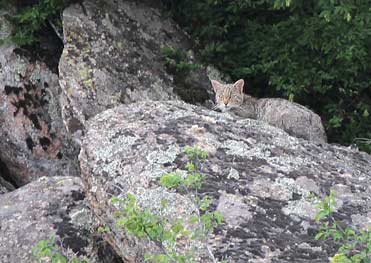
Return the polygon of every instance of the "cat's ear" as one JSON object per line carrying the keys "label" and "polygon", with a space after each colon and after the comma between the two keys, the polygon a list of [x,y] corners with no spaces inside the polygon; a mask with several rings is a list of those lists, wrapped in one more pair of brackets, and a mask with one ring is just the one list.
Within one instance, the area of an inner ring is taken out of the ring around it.
{"label": "cat's ear", "polygon": [[240,79],[234,83],[233,86],[237,89],[240,94],[243,94],[244,80],[242,79]]}
{"label": "cat's ear", "polygon": [[213,88],[215,92],[216,93],[220,91],[222,86],[222,84],[215,80],[211,80],[211,83]]}

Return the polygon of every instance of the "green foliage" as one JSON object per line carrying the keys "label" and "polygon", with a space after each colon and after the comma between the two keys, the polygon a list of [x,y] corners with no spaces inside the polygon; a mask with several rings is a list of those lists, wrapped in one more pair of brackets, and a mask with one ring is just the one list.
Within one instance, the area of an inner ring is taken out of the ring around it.
{"label": "green foliage", "polygon": [[335,197],[335,192],[331,191],[329,195],[325,197],[324,201],[319,202],[316,206],[319,210],[316,216],[316,220],[322,222],[318,233],[315,237],[316,241],[321,239],[333,242],[339,246],[337,253],[331,258],[331,263],[371,263],[371,232],[362,230],[360,231],[355,230],[350,227],[342,227],[340,223],[334,218],[333,213],[335,209],[336,202]]}
{"label": "green foliage", "polygon": [[330,194],[324,198],[324,200],[320,202],[316,205],[316,208],[320,210],[319,211],[316,215],[315,218],[316,221],[320,221],[323,218],[332,215],[333,211],[334,211],[334,207],[336,204],[335,196],[335,192],[334,191],[330,191]]}
{"label": "green foliage", "polygon": [[64,0],[40,0],[35,4],[30,6],[20,7],[16,14],[10,19],[14,26],[14,31],[9,40],[21,46],[25,45],[29,45],[37,41],[38,41],[37,33],[45,27],[47,20],[52,18],[56,16],[64,8],[66,4]]}
{"label": "green foliage", "polygon": [[144,260],[148,261],[152,261],[160,263],[177,262],[181,263],[194,262],[196,247],[191,246],[181,253],[178,245],[181,240],[183,245],[185,240],[192,240],[201,242],[207,250],[213,262],[217,262],[207,244],[207,239],[217,225],[221,224],[223,220],[222,215],[217,211],[209,211],[210,207],[211,201],[207,195],[201,196],[198,191],[202,186],[202,182],[205,176],[198,171],[201,160],[208,157],[208,153],[199,147],[192,147],[186,146],[184,152],[189,160],[186,165],[187,173],[185,176],[179,173],[174,172],[165,174],[160,178],[160,184],[166,188],[185,192],[190,199],[198,209],[190,218],[186,223],[183,218],[173,219],[169,219],[164,216],[167,204],[166,200],[161,200],[161,209],[156,213],[147,208],[141,208],[137,203],[136,197],[132,193],[127,194],[126,199],[122,199],[117,197],[112,197],[111,202],[119,205],[121,209],[115,212],[115,216],[117,220],[117,224],[122,227],[129,233],[141,238],[148,238],[156,244],[161,249],[162,253],[154,254],[147,253]]}
{"label": "green foliage", "polygon": [[55,243],[53,239],[49,239],[51,240],[40,240],[33,248],[32,253],[37,263],[88,263],[88,260],[86,258],[80,259],[77,257],[73,255],[68,257],[64,255],[61,253],[59,248]]}
{"label": "green foliage", "polygon": [[[330,141],[351,144],[356,137],[371,138],[371,119],[369,115],[371,108],[371,27],[371,6],[369,0],[350,1],[314,0],[303,1],[299,0],[235,0],[231,1],[221,0],[162,0],[175,19],[196,39],[197,47],[205,62],[213,64],[236,79],[243,78],[247,81],[247,92],[259,97],[274,96],[282,96],[308,106],[321,115]],[[359,144],[364,149],[371,149],[369,144]]]}
{"label": "green foliage", "polygon": [[199,69],[200,65],[193,63],[189,62],[191,61],[188,54],[184,50],[178,49],[168,46],[161,48],[162,57],[163,55],[164,62],[169,71],[173,72],[174,73],[183,73]]}
{"label": "green foliage", "polygon": [[[155,243],[164,252],[154,255],[148,253],[145,257],[146,260],[152,260],[156,262],[191,262],[192,254],[185,258],[185,255],[179,254],[176,248],[175,244],[178,239],[189,236],[189,232],[185,230],[182,220],[170,220],[162,216],[163,213],[166,206],[166,200],[162,200],[162,207],[158,215],[147,208],[143,209],[137,204],[136,197],[132,194],[129,193],[124,201],[123,199],[118,199],[118,202],[122,208],[122,209],[116,212],[115,216],[117,219],[117,224],[125,229],[129,233],[141,238],[147,237]],[[169,245],[165,247],[164,242],[167,242]],[[112,200],[113,203],[117,202],[116,200]]]}
{"label": "green foliage", "polygon": [[97,230],[98,233],[106,233],[111,231],[111,229],[107,226],[99,226]]}
{"label": "green foliage", "polygon": [[197,146],[186,146],[184,149],[185,154],[187,155],[189,159],[197,159],[195,160],[203,159],[208,157],[208,152],[202,149],[201,147]]}

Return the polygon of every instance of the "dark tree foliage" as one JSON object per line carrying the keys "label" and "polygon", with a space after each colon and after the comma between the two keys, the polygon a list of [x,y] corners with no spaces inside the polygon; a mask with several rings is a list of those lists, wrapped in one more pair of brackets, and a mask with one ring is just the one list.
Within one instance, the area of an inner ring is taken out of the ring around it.
{"label": "dark tree foliage", "polygon": [[11,1],[0,0],[0,8],[9,8],[10,5],[16,8],[16,12],[10,19],[14,26],[14,31],[12,35],[10,40],[16,43],[21,46],[33,44],[35,42],[39,41],[39,34],[41,30],[45,30],[49,20],[57,16],[66,5],[66,1],[60,0],[10,0]]}
{"label": "dark tree foliage", "polygon": [[[349,144],[356,142],[355,138],[371,138],[371,57],[371,0],[162,0],[172,16],[196,39],[197,49],[206,63],[212,63],[235,79],[244,78],[247,83],[246,92],[260,97],[281,96],[307,106],[320,114],[325,125],[330,142]],[[371,150],[368,145],[358,145],[365,150]]]}

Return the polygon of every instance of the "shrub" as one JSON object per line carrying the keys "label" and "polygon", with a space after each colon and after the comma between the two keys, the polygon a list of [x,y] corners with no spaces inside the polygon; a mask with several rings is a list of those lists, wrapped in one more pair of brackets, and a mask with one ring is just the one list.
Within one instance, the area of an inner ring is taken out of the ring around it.
{"label": "shrub", "polygon": [[174,48],[170,46],[166,46],[161,49],[162,56],[165,64],[165,65],[169,71],[170,72],[174,74],[187,74],[188,71],[196,70],[200,68],[200,65],[189,62],[191,61],[186,51],[179,49]]}
{"label": "shrub", "polygon": [[[58,14],[62,11],[69,1],[59,0],[40,0],[38,1],[30,1],[34,3],[32,4],[23,3],[20,1],[10,1],[17,9],[16,14],[11,17],[10,20],[14,26],[14,30],[9,40],[15,43],[20,46],[30,45],[39,40],[38,35],[47,25],[48,21],[50,21],[56,18],[59,18]],[[53,26],[60,28],[61,26],[60,20],[57,19],[57,25],[53,24]],[[2,9],[3,4],[0,7]],[[58,30],[56,27],[54,30]]]}
{"label": "shrub", "polygon": [[331,191],[329,195],[325,197],[323,201],[320,202],[316,205],[319,210],[316,216],[316,220],[322,223],[319,231],[315,238],[317,240],[322,239],[334,243],[338,246],[338,251],[331,259],[330,263],[370,263],[371,255],[371,232],[362,230],[360,231],[347,226],[343,227],[341,223],[336,220],[333,213],[336,205],[335,192]]}

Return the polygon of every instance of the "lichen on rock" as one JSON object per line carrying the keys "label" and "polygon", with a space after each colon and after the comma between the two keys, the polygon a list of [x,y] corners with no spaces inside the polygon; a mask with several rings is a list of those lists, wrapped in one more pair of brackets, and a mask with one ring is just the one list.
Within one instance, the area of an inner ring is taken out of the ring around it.
{"label": "lichen on rock", "polygon": [[[369,215],[370,188],[364,187],[370,183],[371,158],[367,154],[346,148],[326,144],[320,145],[292,137],[281,130],[255,120],[235,120],[231,116],[214,112],[178,101],[157,102],[152,101],[119,106],[101,113],[87,123],[87,131],[79,158],[89,202],[102,222],[113,229],[108,239],[120,255],[127,260],[140,262],[145,251],[156,251],[154,245],[131,236],[115,226],[113,214],[115,210],[108,200],[113,195],[126,196],[128,192],[136,194],[142,206],[155,210],[161,197],[171,196],[168,209],[184,217],[193,210],[191,203],[180,193],[170,193],[158,184],[161,174],[183,168],[185,157],[181,150],[187,145],[201,145],[210,151],[209,156],[201,165],[201,172],[207,175],[201,193],[207,193],[212,199],[212,205],[225,215],[225,221],[213,234],[209,242],[216,256],[229,262],[325,262],[335,249],[332,245],[313,239],[318,227],[313,218],[317,211],[315,204],[332,189],[339,189],[337,212],[349,225],[359,225],[361,220]],[[344,186],[350,187],[353,191],[344,191]],[[354,210],[353,207],[363,208]]]}

